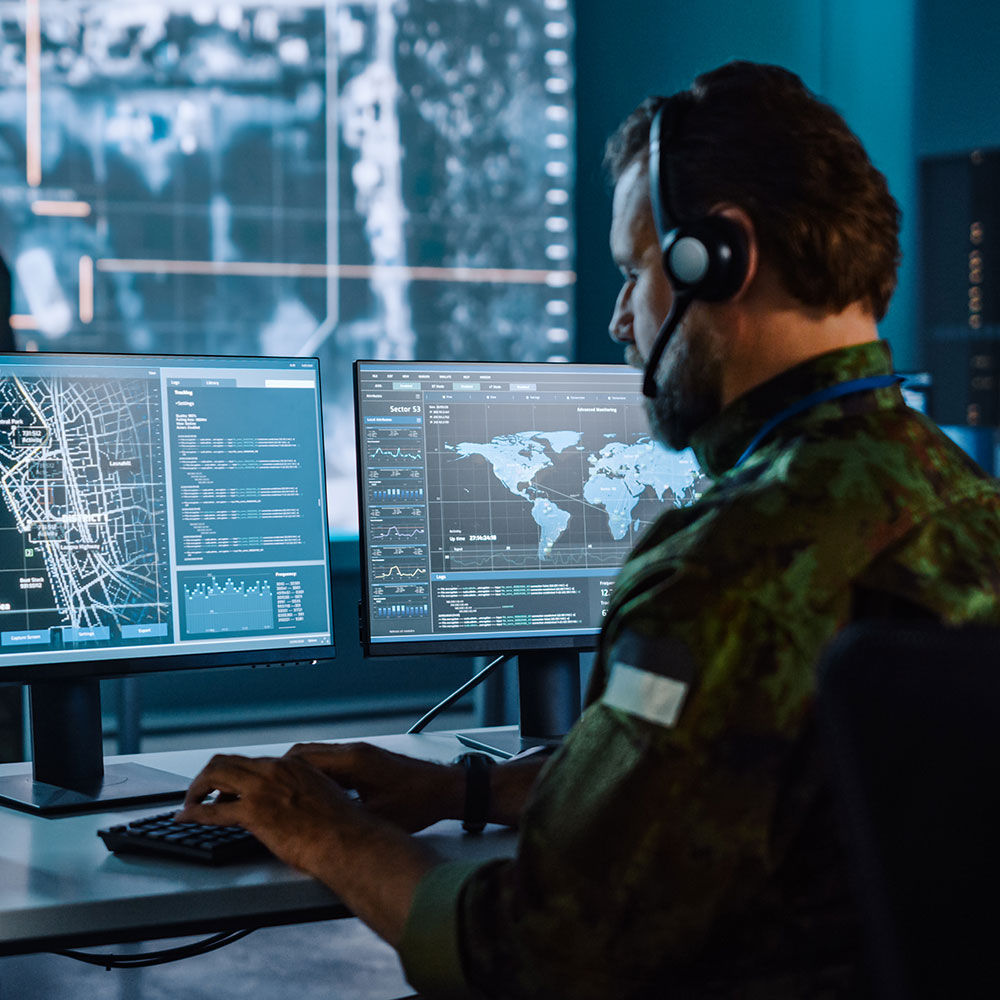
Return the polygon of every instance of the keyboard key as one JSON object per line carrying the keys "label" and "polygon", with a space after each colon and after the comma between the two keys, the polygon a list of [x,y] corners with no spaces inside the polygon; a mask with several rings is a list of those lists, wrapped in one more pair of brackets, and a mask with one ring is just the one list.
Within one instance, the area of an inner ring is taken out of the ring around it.
{"label": "keyboard key", "polygon": [[222,827],[175,821],[175,813],[166,813],[133,821],[126,825],[119,824],[98,832],[108,849],[116,853],[142,853],[182,859],[210,865],[220,865],[242,861],[266,859],[272,857],[269,851],[247,831],[239,827]]}

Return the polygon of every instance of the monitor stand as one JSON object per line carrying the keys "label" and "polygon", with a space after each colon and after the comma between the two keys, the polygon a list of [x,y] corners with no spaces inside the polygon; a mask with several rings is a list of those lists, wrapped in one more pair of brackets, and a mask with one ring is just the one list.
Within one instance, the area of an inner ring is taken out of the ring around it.
{"label": "monitor stand", "polygon": [[576,651],[557,649],[518,652],[518,674],[520,723],[518,731],[493,733],[460,733],[458,738],[464,745],[507,759],[534,747],[557,747],[579,716],[581,708],[580,656]]}
{"label": "monitor stand", "polygon": [[147,803],[182,800],[191,779],[134,763],[104,764],[99,679],[87,679],[35,682],[29,685],[30,692],[33,757],[32,773],[0,776],[0,804],[35,814],[49,816],[105,810],[120,806],[133,806]]}

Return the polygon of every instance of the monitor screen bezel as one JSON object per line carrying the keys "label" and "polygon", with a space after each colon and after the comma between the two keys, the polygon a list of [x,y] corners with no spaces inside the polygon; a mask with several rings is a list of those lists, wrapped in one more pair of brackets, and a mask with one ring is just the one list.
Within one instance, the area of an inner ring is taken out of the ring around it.
{"label": "monitor screen bezel", "polygon": [[[419,640],[397,640],[371,641],[368,615],[361,611],[362,649],[366,657],[392,657],[418,655],[459,655],[526,652],[550,649],[589,652],[597,648],[600,631],[575,635],[519,636],[507,639],[501,637],[457,639],[430,637]],[[367,586],[363,569],[362,574],[362,587]],[[362,609],[367,601],[362,591]]]}
{"label": "monitor screen bezel", "polygon": [[510,361],[389,359],[364,358],[355,360],[353,370],[359,525],[358,553],[361,576],[361,589],[359,605],[359,626],[363,654],[367,657],[387,657],[421,655],[516,653],[520,651],[565,650],[576,652],[591,652],[598,647],[601,629],[583,632],[527,636],[454,638],[430,636],[419,639],[372,639],[369,596],[369,572],[366,535],[364,481],[362,476],[363,430],[361,418],[360,377],[363,365],[442,366],[460,365],[493,367],[528,364],[558,367],[585,367],[591,369],[615,371],[630,369],[628,365],[594,362],[514,362]]}
{"label": "monitor screen bezel", "polygon": [[171,354],[140,354],[48,351],[44,352],[6,352],[0,352],[0,367],[10,358],[37,360],[44,364],[46,358],[65,358],[71,361],[92,361],[111,365],[121,362],[134,366],[192,362],[193,367],[204,361],[206,366],[250,362],[261,367],[309,362],[315,363],[318,432],[320,436],[320,484],[322,517],[327,526],[324,535],[330,617],[330,642],[321,643],[220,651],[182,650],[143,655],[142,650],[157,648],[152,646],[131,646],[128,655],[48,662],[37,660],[19,663],[0,663],[0,685],[29,684],[37,681],[116,678],[142,674],[185,670],[310,664],[336,658],[335,619],[332,597],[334,588],[332,556],[330,551],[326,480],[320,362],[317,357]]}

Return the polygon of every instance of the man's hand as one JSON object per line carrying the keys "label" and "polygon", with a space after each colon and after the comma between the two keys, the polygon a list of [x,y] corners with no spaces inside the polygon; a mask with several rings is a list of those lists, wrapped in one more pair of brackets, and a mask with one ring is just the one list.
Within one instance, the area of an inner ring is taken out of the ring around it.
{"label": "man's hand", "polygon": [[464,806],[465,777],[460,768],[401,755],[361,742],[337,744],[309,743],[293,746],[284,758],[305,762],[335,781],[339,786],[356,790],[367,810],[411,832],[417,831],[444,819],[461,819]]}
{"label": "man's hand", "polygon": [[[183,821],[243,826],[261,840],[277,857],[323,881],[359,917],[394,946],[398,945],[417,883],[440,859],[430,850],[392,824],[351,801],[335,780],[309,763],[305,754],[293,754],[280,758],[250,758],[233,755],[216,755],[191,784],[179,817]],[[203,801],[214,792],[219,793],[214,802]]]}
{"label": "man's hand", "polygon": [[[335,782],[301,758],[250,758],[234,755],[216,755],[194,780],[188,790],[179,820],[224,825],[239,825],[250,831],[278,857],[297,868],[314,873],[316,868],[315,855],[322,854],[328,861],[332,852],[338,850],[337,831],[358,821],[360,810]],[[219,792],[213,802],[203,801],[214,792]]]}
{"label": "man's hand", "polygon": [[[363,742],[336,744],[310,743],[293,746],[286,756],[306,761],[336,781],[341,787],[355,789],[368,811],[412,833],[444,819],[463,819],[465,807],[466,773],[461,766],[431,762],[397,754]],[[547,757],[539,755],[506,762],[492,769],[489,822],[517,827],[532,786]]]}

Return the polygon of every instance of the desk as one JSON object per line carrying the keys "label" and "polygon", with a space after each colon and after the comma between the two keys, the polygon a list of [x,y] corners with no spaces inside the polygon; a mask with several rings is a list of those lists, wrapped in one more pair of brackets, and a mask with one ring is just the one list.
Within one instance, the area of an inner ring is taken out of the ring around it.
{"label": "desk", "polygon": [[[98,829],[172,808],[160,805],[57,818],[43,818],[0,807],[0,955],[7,955],[351,916],[335,894],[315,880],[275,860],[211,868],[175,860],[110,854],[96,834]],[[418,835],[447,858],[488,859],[515,853],[516,833],[502,828],[489,828],[483,836],[464,836],[459,822],[447,820]],[[463,749],[452,733],[365,738],[388,749],[424,759],[451,760]],[[131,760],[190,777],[196,775],[217,749],[123,756],[108,761]],[[251,756],[283,754],[289,744],[224,749]],[[0,774],[23,772],[24,765],[0,765]]]}

